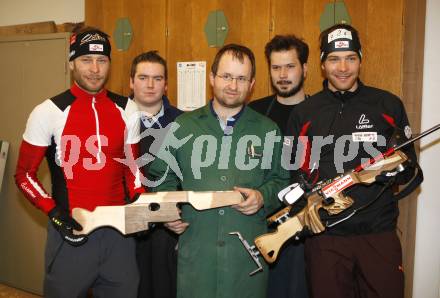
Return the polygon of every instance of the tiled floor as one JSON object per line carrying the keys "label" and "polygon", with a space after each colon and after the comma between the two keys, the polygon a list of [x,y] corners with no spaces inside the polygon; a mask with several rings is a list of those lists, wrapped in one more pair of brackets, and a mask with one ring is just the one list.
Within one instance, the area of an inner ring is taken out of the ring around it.
{"label": "tiled floor", "polygon": [[13,288],[7,286],[2,284],[0,284],[0,297],[3,298],[41,298],[41,296],[36,295],[26,292]]}

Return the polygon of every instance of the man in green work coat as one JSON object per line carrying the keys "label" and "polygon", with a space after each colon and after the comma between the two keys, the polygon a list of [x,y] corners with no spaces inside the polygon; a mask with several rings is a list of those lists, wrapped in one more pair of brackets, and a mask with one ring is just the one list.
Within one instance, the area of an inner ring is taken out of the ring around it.
{"label": "man in green work coat", "polygon": [[281,167],[281,141],[279,127],[269,119],[245,106],[245,102],[255,82],[255,59],[251,50],[243,46],[231,44],[223,47],[217,54],[211,68],[210,81],[214,95],[212,100],[206,106],[178,117],[166,137],[162,148],[150,168],[150,176],[161,183],[152,191],[176,190],[180,186],[183,190],[204,191],[239,190],[247,200],[240,204],[229,207],[198,211],[189,205],[182,206],[182,220],[168,223],[164,226],[181,235],[179,241],[177,298],[226,298],[241,297],[257,298],[266,296],[267,270],[250,277],[249,273],[255,269],[255,264],[236,236],[230,236],[229,232],[240,231],[244,238],[252,241],[255,237],[267,231],[265,219],[266,215],[278,207],[277,192],[288,184],[288,172]]}

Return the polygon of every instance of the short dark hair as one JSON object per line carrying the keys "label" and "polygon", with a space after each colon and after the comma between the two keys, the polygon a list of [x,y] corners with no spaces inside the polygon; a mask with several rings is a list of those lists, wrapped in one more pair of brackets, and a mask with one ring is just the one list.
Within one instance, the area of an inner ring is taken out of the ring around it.
{"label": "short dark hair", "polygon": [[156,50],[152,50],[154,51],[150,51],[142,53],[134,58],[132,62],[130,73],[130,77],[133,79],[135,77],[137,65],[140,63],[144,62],[157,63],[161,64],[164,68],[164,74],[166,81],[168,77],[168,72],[167,67],[166,60],[160,56]]}
{"label": "short dark hair", "polygon": [[303,64],[307,63],[309,54],[309,48],[307,44],[304,40],[299,38],[294,35],[277,35],[265,45],[265,55],[269,66],[271,65],[270,60],[270,56],[272,52],[276,52],[287,51],[292,49],[296,50],[300,63]]}
{"label": "short dark hair", "polygon": [[215,75],[217,74],[218,68],[218,67],[220,60],[225,53],[230,53],[242,63],[244,62],[244,58],[246,55],[249,59],[251,63],[252,68],[251,73],[251,78],[252,80],[255,76],[256,72],[256,68],[255,57],[252,51],[252,50],[247,47],[241,45],[235,44],[230,44],[223,46],[217,53],[214,59],[214,61],[211,67],[211,72]]}

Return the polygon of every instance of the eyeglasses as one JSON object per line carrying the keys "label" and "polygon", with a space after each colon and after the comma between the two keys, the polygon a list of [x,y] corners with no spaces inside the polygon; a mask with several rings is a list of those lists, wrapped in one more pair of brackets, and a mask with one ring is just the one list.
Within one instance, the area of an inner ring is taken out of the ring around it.
{"label": "eyeglasses", "polygon": [[230,83],[235,79],[238,85],[239,84],[245,84],[251,80],[244,76],[233,77],[231,74],[225,73],[227,74],[217,75],[215,76],[222,78],[225,82]]}

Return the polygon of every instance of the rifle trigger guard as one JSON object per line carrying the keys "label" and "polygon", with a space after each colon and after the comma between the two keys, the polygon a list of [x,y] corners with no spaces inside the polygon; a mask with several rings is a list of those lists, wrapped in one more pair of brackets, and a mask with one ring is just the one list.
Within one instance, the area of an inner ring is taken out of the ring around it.
{"label": "rifle trigger guard", "polygon": [[335,201],[333,197],[327,197],[329,198],[324,198],[323,200],[323,204],[326,206],[328,206],[334,203]]}
{"label": "rifle trigger guard", "polygon": [[257,265],[257,269],[248,274],[251,276],[261,271],[263,271],[263,268],[259,260],[258,255],[260,254],[258,250],[256,249],[255,245],[251,246],[249,244],[242,236],[240,232],[236,231],[238,232],[230,232],[229,235],[237,235],[239,239],[245,248],[251,256],[256,264]]}

